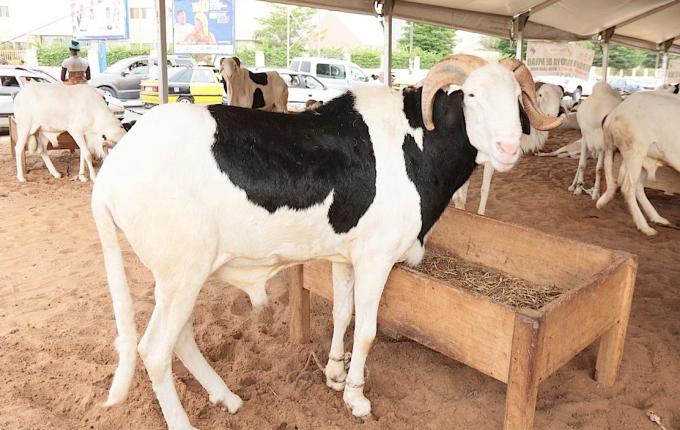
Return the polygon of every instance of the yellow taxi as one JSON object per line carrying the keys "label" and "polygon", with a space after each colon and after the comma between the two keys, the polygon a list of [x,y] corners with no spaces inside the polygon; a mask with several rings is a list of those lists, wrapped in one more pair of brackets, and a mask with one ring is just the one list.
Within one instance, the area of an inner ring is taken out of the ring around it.
{"label": "yellow taxi", "polygon": [[[208,104],[221,104],[225,96],[224,86],[213,68],[197,66],[198,67],[174,67],[168,69],[168,102]],[[147,79],[140,82],[140,99],[147,107],[154,105],[159,104],[158,79]]]}

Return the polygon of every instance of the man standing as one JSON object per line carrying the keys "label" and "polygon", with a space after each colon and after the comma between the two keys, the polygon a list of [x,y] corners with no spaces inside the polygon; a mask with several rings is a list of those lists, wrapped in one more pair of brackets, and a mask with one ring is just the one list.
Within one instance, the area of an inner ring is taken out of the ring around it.
{"label": "man standing", "polygon": [[186,22],[186,13],[183,9],[179,9],[176,13],[176,21],[174,29],[174,39],[175,43],[180,43],[184,42],[188,35],[194,31],[194,26],[191,24]]}
{"label": "man standing", "polygon": [[80,46],[80,42],[72,38],[69,45],[70,57],[64,60],[62,64],[61,75],[61,81],[65,84],[69,85],[80,84],[86,84],[89,79],[91,78],[89,65],[87,61],[79,56]]}

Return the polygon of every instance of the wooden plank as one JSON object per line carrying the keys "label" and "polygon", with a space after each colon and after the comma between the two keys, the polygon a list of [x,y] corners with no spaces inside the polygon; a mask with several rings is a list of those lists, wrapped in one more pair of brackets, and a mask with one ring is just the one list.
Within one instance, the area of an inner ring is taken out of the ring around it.
{"label": "wooden plank", "polygon": [[543,308],[545,329],[545,349],[540,362],[541,380],[548,376],[593,342],[621,319],[622,301],[626,299],[624,292],[629,278],[629,267],[632,256],[620,256],[615,263],[601,272],[590,282],[580,289],[570,291],[547,305]]}
{"label": "wooden plank", "polygon": [[529,314],[518,313],[515,318],[511,357],[510,362],[504,422],[503,430],[529,430],[533,427],[539,380],[539,365],[540,357],[543,352],[543,325],[540,320],[540,316],[533,312]]}
{"label": "wooden plank", "polygon": [[528,228],[495,220],[449,207],[437,223],[428,241],[428,246],[452,252],[467,260],[487,266],[535,283],[551,283],[563,288],[572,288],[582,284],[613,261],[614,252],[595,246],[547,234]]}
{"label": "wooden plank", "polygon": [[[393,269],[387,281],[378,312],[378,324],[403,335],[503,382],[507,381],[515,315],[511,309],[459,289],[442,284],[413,270],[399,266]],[[304,287],[327,299],[332,300],[331,264],[323,262],[305,263],[304,278]]]}
{"label": "wooden plank", "polygon": [[[668,166],[661,166],[656,171],[655,180],[647,179],[645,183],[645,188],[648,188],[658,190],[670,195],[680,195],[680,172]],[[622,160],[621,154],[617,152],[614,158],[613,170],[617,177]]]}
{"label": "wooden plank", "polygon": [[289,303],[291,315],[290,322],[290,336],[292,341],[300,344],[310,342],[311,338],[310,317],[310,292],[303,288],[304,277],[302,265],[297,265],[287,269],[286,268],[289,280]]}
{"label": "wooden plank", "polygon": [[634,260],[626,263],[627,274],[622,289],[622,296],[620,305],[618,321],[601,337],[598,351],[595,376],[598,382],[606,386],[611,386],[615,383],[618,373],[623,354],[626,332],[628,324],[635,283],[637,268],[637,264]]}

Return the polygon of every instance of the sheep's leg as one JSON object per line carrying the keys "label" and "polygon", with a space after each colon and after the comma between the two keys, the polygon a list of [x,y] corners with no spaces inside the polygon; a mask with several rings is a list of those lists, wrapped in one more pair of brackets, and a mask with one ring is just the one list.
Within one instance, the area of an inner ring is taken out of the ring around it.
{"label": "sheep's leg", "polygon": [[363,394],[365,362],[376,333],[377,317],[378,306],[385,283],[392,266],[392,262],[377,261],[365,258],[360,260],[359,264],[354,264],[356,279],[354,289],[355,313],[355,324],[352,357],[344,391],[343,398],[354,416],[361,417],[371,413],[371,403]]}
{"label": "sheep's leg", "polygon": [[333,263],[332,267],[333,281],[333,334],[329,354],[329,358],[324,372],[326,377],[326,385],[336,391],[341,391],[345,388],[346,372],[344,362],[344,335],[351,319],[353,307],[353,297],[354,275],[352,266],[348,264],[337,263]]}
{"label": "sheep's leg", "polygon": [[28,141],[29,136],[29,132],[22,127],[17,127],[17,138],[15,146],[16,170],[17,174],[17,178],[19,182],[26,182],[25,174],[23,165],[22,160],[24,156],[24,151]]}
{"label": "sheep's leg", "polygon": [[601,184],[601,175],[603,166],[604,156],[604,152],[599,152],[598,155],[595,172],[595,182],[592,188],[588,190],[584,190],[587,194],[591,196],[593,200],[598,200],[600,196]]}
{"label": "sheep's leg", "polygon": [[646,180],[647,174],[646,170],[642,170],[637,184],[636,191],[636,197],[638,202],[642,208],[648,219],[652,222],[663,225],[670,225],[671,223],[666,219],[659,215],[648,199],[645,193],[644,186]]}
{"label": "sheep's leg", "polygon": [[96,176],[94,167],[92,161],[92,156],[89,150],[85,139],[82,132],[80,132],[73,130],[67,130],[71,135],[79,148],[80,158],[80,166],[79,173],[78,177],[80,181],[85,182],[88,180],[85,176],[84,167],[86,163],[91,180],[94,181],[96,180]]}
{"label": "sheep's leg", "polygon": [[[171,276],[168,281],[162,281],[157,279],[155,292],[156,302],[150,321],[138,347],[139,352],[142,358],[169,430],[178,430],[193,429],[179,399],[173,381],[171,365],[172,352],[185,325],[189,322],[196,298],[208,274],[194,275],[191,279],[186,279],[188,274],[195,274],[198,268],[190,267],[174,271],[180,276]],[[179,349],[186,348],[186,345],[181,345]]]}
{"label": "sheep's leg", "polygon": [[[600,209],[613,199],[617,189],[618,185],[616,178],[614,177],[613,166],[613,159],[614,153],[613,149],[606,149],[604,155],[604,169],[607,187],[606,191],[598,200],[596,204],[597,208]],[[622,162],[621,169],[624,165]]]}
{"label": "sheep's leg", "polygon": [[236,413],[243,403],[240,397],[233,393],[221,378],[210,365],[200,351],[195,341],[192,322],[190,318],[180,333],[174,350],[178,357],[186,367],[206,390],[209,395],[209,400],[214,404],[221,404],[227,408],[228,412],[232,413]]}
{"label": "sheep's leg", "polygon": [[583,192],[584,176],[585,170],[587,162],[587,153],[588,153],[585,136],[581,140],[581,151],[577,171],[573,181],[568,190],[573,192],[575,195],[579,195]]}
{"label": "sheep's leg", "polygon": [[40,143],[39,152],[42,159],[45,165],[52,176],[58,179],[61,178],[61,175],[55,167],[50,158],[48,154],[47,145],[47,141],[41,141]]}
{"label": "sheep's leg", "polygon": [[465,210],[470,180],[468,179],[454,194],[452,198],[453,203],[455,208],[458,209]]}
{"label": "sheep's leg", "polygon": [[494,169],[491,163],[487,161],[484,165],[483,179],[480,192],[480,202],[477,213],[481,215],[485,215],[486,206],[490,189],[491,181],[494,173]]}
{"label": "sheep's leg", "polygon": [[649,226],[642,213],[636,199],[636,191],[641,174],[642,162],[639,158],[632,158],[627,160],[624,158],[622,166],[625,164],[626,173],[625,173],[621,187],[622,193],[623,193],[630,212],[638,229],[645,234],[650,236],[658,233],[655,230]]}

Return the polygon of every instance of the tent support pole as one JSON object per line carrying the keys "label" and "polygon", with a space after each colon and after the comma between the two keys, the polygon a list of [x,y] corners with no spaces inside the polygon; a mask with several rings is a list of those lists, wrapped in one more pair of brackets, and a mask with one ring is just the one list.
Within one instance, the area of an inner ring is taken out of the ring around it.
{"label": "tent support pole", "polygon": [[383,0],[378,3],[382,6],[381,7],[379,14],[382,18],[384,36],[383,59],[384,57],[383,66],[383,81],[386,86],[391,86],[392,42],[393,33],[392,18],[393,14],[394,0]]}
{"label": "tent support pole", "polygon": [[615,27],[611,27],[599,33],[602,43],[602,61],[603,73],[602,71],[603,78],[603,82],[607,82],[608,75],[609,53],[609,43],[615,31]]}
{"label": "tent support pole", "polygon": [[159,29],[159,50],[158,69],[159,91],[159,103],[164,104],[168,102],[167,54],[167,31],[166,26],[167,22],[166,15],[166,4],[165,0],[158,0],[158,13],[157,13]]}
{"label": "tent support pole", "polygon": [[525,12],[513,18],[513,26],[516,44],[516,49],[515,58],[518,60],[523,61],[523,53],[524,33],[524,29],[529,18],[530,12]]}
{"label": "tent support pole", "polygon": [[668,58],[668,51],[671,47],[675,39],[671,38],[659,44],[662,51],[662,75],[661,75],[663,82],[661,83],[665,83],[668,75],[668,65],[669,67]]}

